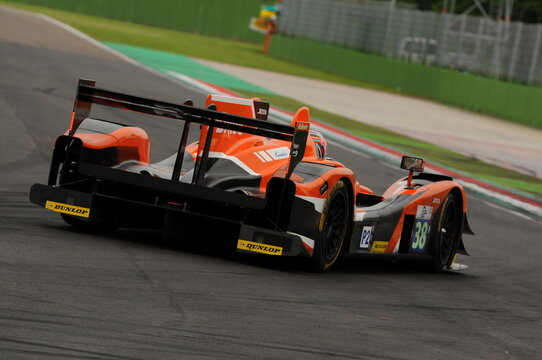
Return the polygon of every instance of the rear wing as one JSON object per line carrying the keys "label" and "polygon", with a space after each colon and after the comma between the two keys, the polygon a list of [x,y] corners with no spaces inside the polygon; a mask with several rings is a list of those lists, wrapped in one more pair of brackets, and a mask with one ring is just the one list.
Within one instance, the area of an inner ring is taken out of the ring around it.
{"label": "rear wing", "polygon": [[179,180],[180,173],[189,131],[189,124],[194,123],[209,126],[202,153],[197,156],[192,184],[200,184],[204,175],[214,128],[226,129],[291,142],[290,159],[285,179],[289,179],[294,169],[304,156],[309,127],[308,108],[305,114],[300,114],[298,120],[294,119],[291,126],[215,111],[212,103],[208,109],[193,107],[190,101],[184,104],[176,104],[129,95],[103,89],[95,88],[95,80],[79,79],[68,135],[72,137],[82,122],[90,115],[92,104],[98,104],[159,117],[164,117],[185,122],[171,180]]}
{"label": "rear wing", "polygon": [[[272,179],[267,186],[276,194],[284,194],[284,187],[288,188],[291,193],[295,192],[295,186],[289,178],[304,155],[310,125],[307,108],[303,108],[298,111],[291,125],[286,125],[215,111],[212,103],[208,109],[193,107],[190,100],[181,105],[134,96],[95,87],[95,81],[80,79],[78,85],[68,133],[58,138],[54,150],[48,182],[49,186],[55,186],[65,167],[60,170],[60,166],[67,161],[70,154],[79,153],[83,145],[81,139],[74,136],[81,123],[90,115],[92,104],[96,104],[184,122],[184,126],[181,134],[171,179],[155,178],[82,161],[77,158],[76,165],[79,173],[96,179],[110,180],[117,184],[122,184],[138,186],[148,192],[156,191],[243,206],[251,208],[264,208],[270,194],[266,194],[266,199],[226,191],[202,186],[209,161],[210,148],[215,128],[224,129],[287,141],[291,143],[289,161],[285,172],[277,173],[277,179]],[[191,184],[179,181],[191,123],[203,125],[200,135],[200,148],[196,158]],[[278,178],[285,179],[280,182]]]}

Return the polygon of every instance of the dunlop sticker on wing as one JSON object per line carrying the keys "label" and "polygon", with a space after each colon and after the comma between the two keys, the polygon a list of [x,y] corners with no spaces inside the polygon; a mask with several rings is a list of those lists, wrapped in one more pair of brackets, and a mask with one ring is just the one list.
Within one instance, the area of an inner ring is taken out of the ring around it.
{"label": "dunlop sticker on wing", "polygon": [[387,247],[388,243],[388,242],[379,241],[375,241],[372,243],[371,252],[384,253]]}
{"label": "dunlop sticker on wing", "polygon": [[82,207],[61,203],[51,201],[47,201],[45,207],[47,209],[58,212],[76,216],[87,218],[89,218],[90,212],[89,208]]}
{"label": "dunlop sticker on wing", "polygon": [[259,243],[239,239],[237,245],[237,249],[271,255],[282,255],[283,248],[275,246]]}

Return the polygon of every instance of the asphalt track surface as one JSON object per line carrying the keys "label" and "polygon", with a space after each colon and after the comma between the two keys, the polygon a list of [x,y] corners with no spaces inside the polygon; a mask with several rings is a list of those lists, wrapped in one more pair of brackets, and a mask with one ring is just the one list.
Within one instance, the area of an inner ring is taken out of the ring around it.
{"label": "asphalt track surface", "polygon": [[[478,235],[465,239],[471,257],[461,259],[471,268],[463,273],[428,274],[413,266],[393,262],[362,259],[348,259],[330,273],[317,274],[307,271],[299,259],[280,259],[249,256],[232,256],[210,246],[189,247],[165,241],[156,233],[122,229],[112,236],[78,232],[63,223],[58,215],[32,205],[26,197],[32,183],[46,181],[54,138],[65,130],[70,116],[76,82],[79,77],[93,78],[103,87],[175,102],[191,96],[201,106],[203,96],[125,62],[40,19],[0,9],[0,359],[208,359],[288,359],[540,359],[542,354],[542,264],[542,224],[490,205],[475,197],[470,197],[469,222]],[[363,183],[380,192],[402,172],[370,158],[331,145],[332,154],[355,170]],[[156,139],[171,137],[176,125],[165,120],[146,124]],[[157,157],[172,150],[160,140],[153,143],[153,151]]]}

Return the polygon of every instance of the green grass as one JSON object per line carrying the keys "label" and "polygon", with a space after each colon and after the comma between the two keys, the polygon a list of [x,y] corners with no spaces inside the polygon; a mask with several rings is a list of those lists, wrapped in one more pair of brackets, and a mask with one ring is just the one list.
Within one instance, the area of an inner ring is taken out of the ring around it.
{"label": "green grass", "polygon": [[266,55],[262,53],[262,46],[254,44],[194,34],[127,22],[86,15],[43,7],[0,0],[0,4],[7,5],[44,14],[70,25],[98,40],[111,42],[182,54],[187,56],[223,62],[241,66],[250,67],[293,75],[364,87],[390,92],[397,92],[394,89],[364,82],[295,64]]}
{"label": "green grass", "polygon": [[[475,159],[438,146],[415,139],[381,128],[355,121],[342,116],[327,112],[311,106],[311,117],[318,121],[331,125],[356,135],[396,149],[407,154],[420,156],[431,161],[449,168],[456,169],[482,180],[527,192],[538,196],[542,195],[542,180]],[[294,112],[302,106],[308,106],[307,104],[288,98],[277,96],[243,91],[242,95],[249,97],[258,97],[269,102],[277,107]]]}
{"label": "green grass", "polygon": [[[85,15],[35,6],[12,3],[4,0],[0,0],[0,4],[10,5],[23,9],[42,13],[68,24],[101,41],[107,41],[182,54],[189,56],[305,77],[393,92],[394,90],[365,83],[317,70],[301,66],[268,56],[261,52],[261,46],[235,41],[210,37],[119,21]],[[542,180],[486,163],[470,157],[387,130],[355,121],[347,118],[326,112],[314,107],[310,107],[312,116],[319,121],[338,127],[346,131],[391,147],[408,154],[418,155],[432,161],[453,169],[459,169],[480,179],[530,193],[542,197]],[[257,96],[280,108],[292,111],[307,105],[286,97],[265,94],[249,93],[245,91],[243,94],[250,97]]]}

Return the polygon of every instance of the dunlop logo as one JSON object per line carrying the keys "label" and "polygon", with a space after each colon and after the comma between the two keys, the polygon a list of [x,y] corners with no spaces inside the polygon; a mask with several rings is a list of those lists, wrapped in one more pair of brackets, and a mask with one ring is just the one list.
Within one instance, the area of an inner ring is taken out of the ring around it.
{"label": "dunlop logo", "polygon": [[282,255],[282,249],[284,248],[265,244],[257,243],[239,239],[237,245],[237,249],[271,255]]}
{"label": "dunlop logo", "polygon": [[371,252],[384,253],[387,247],[388,243],[389,242],[378,241],[374,241],[371,248]]}
{"label": "dunlop logo", "polygon": [[80,217],[89,218],[90,212],[89,208],[80,207],[67,204],[50,201],[46,201],[45,208],[56,212],[63,213]]}

